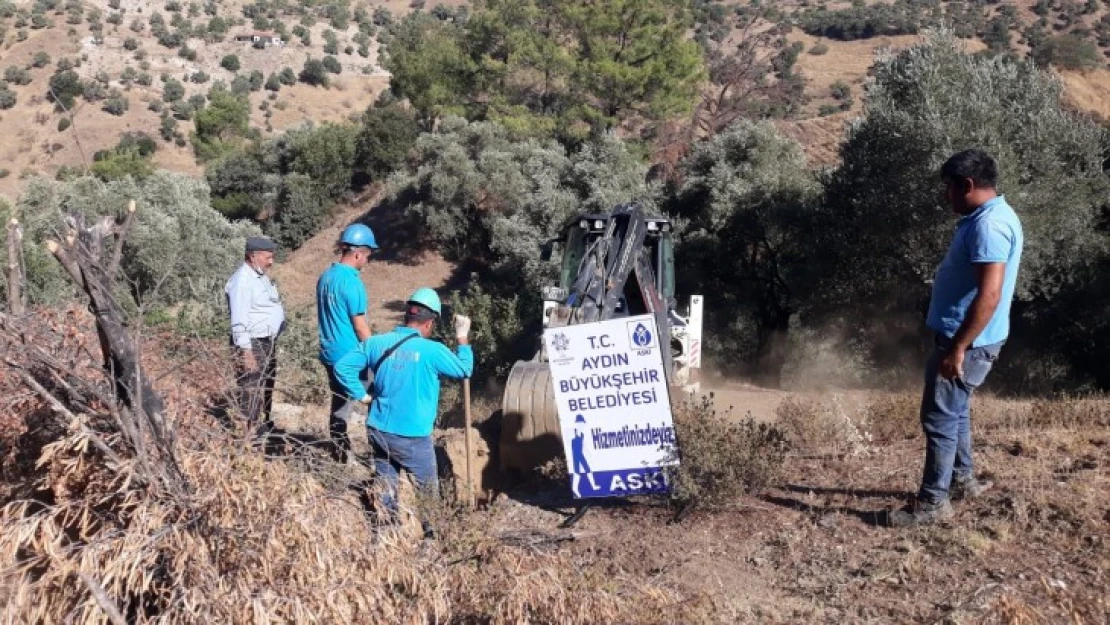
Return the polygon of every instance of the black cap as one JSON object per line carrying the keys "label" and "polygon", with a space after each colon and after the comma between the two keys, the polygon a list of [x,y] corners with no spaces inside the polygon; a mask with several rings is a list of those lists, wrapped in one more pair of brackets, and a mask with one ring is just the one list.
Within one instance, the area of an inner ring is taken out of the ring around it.
{"label": "black cap", "polygon": [[246,244],[246,253],[249,253],[257,251],[274,251],[277,249],[277,245],[268,238],[259,236],[247,237]]}

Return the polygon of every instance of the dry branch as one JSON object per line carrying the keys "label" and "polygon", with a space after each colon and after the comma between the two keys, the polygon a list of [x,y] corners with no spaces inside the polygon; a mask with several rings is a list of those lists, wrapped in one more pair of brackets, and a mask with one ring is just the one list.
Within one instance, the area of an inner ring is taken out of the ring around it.
{"label": "dry branch", "polygon": [[89,590],[95,600],[114,625],[126,625],[126,621],[116,605],[107,594],[99,583],[84,573],[79,573],[79,577]]}
{"label": "dry branch", "polygon": [[[67,224],[75,233],[62,242],[48,241],[47,247],[73,280],[88,296],[102,350],[104,368],[113,378],[117,395],[127,409],[115,411],[114,416],[122,434],[134,453],[140,467],[150,482],[161,482],[175,491],[185,484],[175,459],[173,429],[165,420],[163,399],[155,391],[149,377],[142,368],[137,343],[129,330],[128,317],[114,295],[114,287],[125,236],[134,220],[135,206],[131,200],[124,222],[118,225],[110,218],[103,218],[89,226],[80,214],[68,215]],[[105,268],[102,260],[105,239],[115,235],[110,267]],[[148,452],[148,439],[158,451],[159,459],[151,458]],[[161,467],[160,475],[154,475],[153,467]]]}
{"label": "dry branch", "polygon": [[12,218],[7,225],[7,290],[8,308],[11,314],[18,316],[24,315],[23,287],[25,276],[23,275],[21,258],[22,244],[22,230],[17,219]]}
{"label": "dry branch", "polygon": [[9,359],[5,359],[6,363],[18,372],[22,380],[50,405],[55,412],[66,418],[69,429],[75,430],[88,437],[94,446],[110,460],[118,465],[123,463],[121,459],[98,435],[87,428],[74,413],[67,408],[62,402],[44,387],[28,372],[18,364]]}

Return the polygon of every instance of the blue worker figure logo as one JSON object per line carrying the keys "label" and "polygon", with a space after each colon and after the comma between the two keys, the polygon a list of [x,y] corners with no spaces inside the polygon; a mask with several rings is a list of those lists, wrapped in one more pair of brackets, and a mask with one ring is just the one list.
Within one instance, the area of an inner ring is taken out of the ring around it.
{"label": "blue worker figure logo", "polygon": [[575,420],[574,431],[571,441],[572,471],[572,490],[576,496],[581,497],[580,484],[583,474],[588,480],[591,488],[595,493],[599,488],[585,455],[586,424],[584,416],[578,413]]}
{"label": "blue worker figure logo", "polygon": [[648,347],[652,342],[652,334],[643,323],[639,323],[634,330],[632,338],[635,345],[639,347]]}

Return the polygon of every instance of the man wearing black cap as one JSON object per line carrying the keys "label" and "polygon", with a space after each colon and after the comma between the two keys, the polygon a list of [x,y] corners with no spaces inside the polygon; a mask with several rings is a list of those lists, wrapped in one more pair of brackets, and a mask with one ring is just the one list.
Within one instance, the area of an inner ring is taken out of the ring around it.
{"label": "man wearing black cap", "polygon": [[240,394],[241,409],[250,424],[257,425],[256,434],[265,435],[273,427],[270,418],[276,369],[276,341],[284,326],[285,314],[276,286],[267,274],[273,264],[276,244],[264,237],[249,237],[246,242],[245,261],[225,284],[225,292],[230,313],[232,348],[236,355],[237,377]]}

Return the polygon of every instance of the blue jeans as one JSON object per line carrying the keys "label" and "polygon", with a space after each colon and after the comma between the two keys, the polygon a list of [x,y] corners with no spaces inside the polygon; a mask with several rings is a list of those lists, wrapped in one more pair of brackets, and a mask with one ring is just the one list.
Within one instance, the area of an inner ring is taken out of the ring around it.
{"label": "blue jeans", "polygon": [[[416,480],[418,491],[423,494],[438,498],[439,488],[434,442],[431,436],[421,437],[406,437],[384,432],[368,426],[368,435],[377,479],[384,488],[382,503],[389,517],[388,521],[395,522],[399,514],[397,498],[397,489],[399,485],[399,474],[402,469],[408,471]],[[427,530],[428,523],[421,522]]]}
{"label": "blue jeans", "polygon": [[917,496],[919,500],[932,504],[939,503],[947,498],[952,479],[963,480],[972,476],[973,468],[970,417],[970,403],[973,392],[983,384],[1003,346],[1002,342],[966,350],[962,376],[950,380],[938,375],[939,364],[951,347],[951,340],[938,335],[934,351],[926,364],[924,389],[920,416],[926,439],[926,455],[921,486]]}

